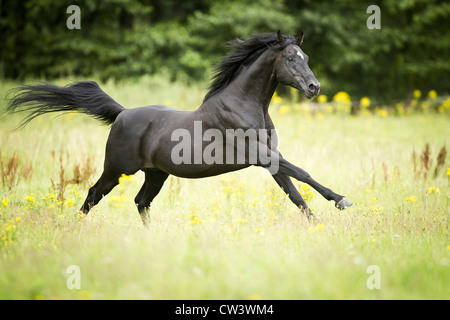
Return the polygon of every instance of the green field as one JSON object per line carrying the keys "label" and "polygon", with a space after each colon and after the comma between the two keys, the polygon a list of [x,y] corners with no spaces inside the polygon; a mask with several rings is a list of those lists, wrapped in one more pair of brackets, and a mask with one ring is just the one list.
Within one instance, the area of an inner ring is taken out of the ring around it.
{"label": "green field", "polygon": [[[278,99],[270,109],[280,137],[279,147],[284,157],[306,170],[319,182],[354,201],[353,207],[341,212],[308,186],[294,181],[316,215],[311,222],[301,215],[268,173],[258,167],[197,181],[170,177],[152,205],[150,227],[144,228],[133,201],[143,182],[143,174],[127,177],[84,218],[78,211],[89,188],[101,174],[105,145],[109,128],[84,115],[74,114],[37,118],[22,130],[13,131],[21,119],[21,114],[0,118],[0,299],[450,299],[450,240],[449,233],[450,191],[450,155],[443,162],[437,157],[443,146],[449,147],[450,128],[448,112],[416,112],[399,116],[381,109],[354,116],[347,115],[345,110],[306,112],[303,105]],[[153,78],[136,82],[99,84],[105,91],[126,107],[154,104],[166,104],[187,109],[197,107],[206,91],[202,88],[166,83],[159,85]],[[14,84],[2,82],[0,86],[1,99]],[[79,276],[72,282],[74,273],[67,272],[70,266],[78,266]],[[71,282],[80,286],[69,290]],[[7,102],[2,99],[1,110]]]}

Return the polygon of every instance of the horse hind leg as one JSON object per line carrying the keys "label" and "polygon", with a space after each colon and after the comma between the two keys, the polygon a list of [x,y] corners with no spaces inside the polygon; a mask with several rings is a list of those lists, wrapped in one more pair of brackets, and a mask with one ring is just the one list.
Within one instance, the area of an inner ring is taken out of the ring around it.
{"label": "horse hind leg", "polygon": [[95,185],[90,188],[87,196],[80,210],[84,215],[87,215],[90,210],[94,205],[94,201],[93,201],[98,185],[98,181]]}
{"label": "horse hind leg", "polygon": [[290,200],[299,208],[301,212],[305,214],[307,218],[313,218],[313,213],[307,205],[305,201],[300,194],[288,176],[280,173],[277,173],[272,176],[285,193],[288,194]]}
{"label": "horse hind leg", "polygon": [[144,225],[148,225],[150,221],[150,207],[151,203],[156,196],[160,191],[163,185],[169,174],[160,170],[154,169],[150,169],[148,170],[144,170],[145,174],[145,181],[142,187],[136,197],[135,202]]}
{"label": "horse hind leg", "polygon": [[97,204],[98,204],[100,200],[110,192],[118,183],[119,178],[121,174],[108,174],[104,172],[96,184],[89,189],[88,195],[84,203],[80,209],[80,211],[87,215],[91,208]]}

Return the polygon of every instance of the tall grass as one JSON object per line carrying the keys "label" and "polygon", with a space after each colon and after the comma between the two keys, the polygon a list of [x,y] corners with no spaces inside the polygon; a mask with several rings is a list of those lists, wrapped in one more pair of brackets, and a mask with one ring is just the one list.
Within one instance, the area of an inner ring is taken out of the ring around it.
{"label": "tall grass", "polygon": [[[313,210],[316,219],[307,221],[278,187],[269,174],[256,167],[212,178],[193,180],[170,177],[152,205],[150,227],[143,228],[133,200],[143,181],[143,174],[127,177],[84,218],[78,212],[89,187],[101,173],[105,144],[109,129],[82,115],[47,116],[36,120],[20,131],[12,131],[20,120],[19,114],[0,119],[1,156],[4,169],[14,157],[18,163],[16,173],[32,167],[32,175],[0,186],[0,298],[7,299],[343,299],[440,299],[450,297],[449,178],[450,159],[443,159],[441,148],[447,144],[450,133],[447,115],[427,114],[395,117],[386,115],[344,116],[337,114],[306,114],[292,111],[286,112],[273,108],[271,112],[280,136],[280,149],[285,157],[306,170],[318,181],[353,200],[354,206],[341,212],[306,185],[294,182]],[[104,90],[126,107],[154,104],[184,105],[186,109],[199,105],[205,91],[201,88],[167,84],[159,85],[151,78],[138,83],[100,84]],[[80,266],[80,289],[69,290],[67,268],[72,265]],[[370,289],[366,284],[371,275],[369,267],[376,265],[380,271],[380,289]],[[428,174],[424,176],[420,156],[425,153],[429,156]],[[80,172],[91,172],[75,183],[75,167]],[[3,83],[1,93],[13,84]],[[438,163],[442,163],[436,177],[434,173]]]}

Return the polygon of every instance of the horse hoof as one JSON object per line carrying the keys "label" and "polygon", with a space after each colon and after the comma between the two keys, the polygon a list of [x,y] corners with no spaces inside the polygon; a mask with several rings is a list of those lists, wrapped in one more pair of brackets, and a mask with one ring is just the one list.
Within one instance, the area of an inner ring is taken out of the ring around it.
{"label": "horse hoof", "polygon": [[343,210],[353,205],[353,202],[350,200],[344,197],[338,202],[337,202],[335,206],[340,210]]}
{"label": "horse hoof", "polygon": [[307,207],[305,208],[300,205],[299,208],[302,213],[305,214],[308,219],[311,218],[315,217],[314,216],[311,210]]}

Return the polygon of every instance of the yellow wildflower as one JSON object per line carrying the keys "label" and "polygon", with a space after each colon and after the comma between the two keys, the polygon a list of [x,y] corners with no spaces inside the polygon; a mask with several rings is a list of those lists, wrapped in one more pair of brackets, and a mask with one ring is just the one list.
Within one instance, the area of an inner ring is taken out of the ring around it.
{"label": "yellow wildflower", "polygon": [[343,91],[339,91],[341,92],[336,93],[334,97],[333,96],[333,101],[338,102],[344,102],[348,103],[352,101],[351,100],[350,97],[348,93]]}
{"label": "yellow wildflower", "polygon": [[237,222],[239,224],[244,224],[248,223],[248,220],[246,219],[238,219]]}
{"label": "yellow wildflower", "polygon": [[25,200],[31,203],[35,203],[35,200],[34,195],[32,192],[29,196],[25,196],[24,199]]}
{"label": "yellow wildflower", "polygon": [[189,218],[193,219],[197,217],[198,213],[198,211],[194,211],[193,213],[188,215]]}
{"label": "yellow wildflower", "polygon": [[413,95],[415,99],[416,99],[420,98],[422,94],[420,90],[417,89],[413,91]]}
{"label": "yellow wildflower", "polygon": [[448,99],[445,99],[439,107],[442,111],[443,112],[445,110],[450,110],[450,98],[446,98]]}
{"label": "yellow wildflower", "polygon": [[306,202],[310,202],[313,198],[314,196],[313,192],[309,191],[311,189],[309,185],[305,184],[302,184],[300,188],[299,192],[303,198]]}
{"label": "yellow wildflower", "polygon": [[290,106],[286,105],[282,105],[279,110],[280,114],[282,114],[282,115],[290,112],[291,110]]}
{"label": "yellow wildflower", "polygon": [[333,96],[333,101],[335,105],[337,111],[348,114],[350,112],[352,103],[351,104],[351,99],[348,93],[344,92],[345,91],[341,91],[337,93],[336,93],[334,97]]}
{"label": "yellow wildflower", "polygon": [[325,95],[319,95],[317,99],[317,102],[322,103],[328,102],[327,101],[327,96]]}
{"label": "yellow wildflower", "polygon": [[230,186],[226,186],[228,187],[223,187],[223,191],[225,194],[229,194],[233,192],[233,188]]}
{"label": "yellow wildflower", "polygon": [[124,203],[132,201],[125,196],[121,194],[120,196],[111,196],[109,197],[109,201],[113,203],[115,207],[122,208],[124,207]]}
{"label": "yellow wildflower", "polygon": [[6,207],[8,206],[8,199],[7,198],[3,198],[2,203],[3,206]]}
{"label": "yellow wildflower", "polygon": [[74,199],[73,198],[69,198],[65,200],[64,205],[64,206],[68,207],[72,207],[74,203]]}
{"label": "yellow wildflower", "polygon": [[386,118],[388,115],[388,113],[386,109],[378,108],[376,108],[375,111],[377,115],[383,118]]}
{"label": "yellow wildflower", "polygon": [[318,224],[318,225],[314,227],[310,227],[308,228],[308,232],[314,234],[315,232],[319,232],[325,228],[326,227],[322,224]]}
{"label": "yellow wildflower", "polygon": [[275,104],[279,104],[283,103],[283,99],[282,98],[278,96],[277,92],[275,92],[272,98],[272,102]]}
{"label": "yellow wildflower", "polygon": [[431,187],[429,187],[427,191],[427,194],[440,193],[440,192],[439,188],[437,188],[433,186]]}
{"label": "yellow wildflower", "polygon": [[253,201],[252,201],[251,205],[255,207],[258,205],[259,201],[260,200],[255,200]]}
{"label": "yellow wildflower", "polygon": [[404,200],[412,202],[416,202],[416,198],[414,195],[410,197],[408,197]]}
{"label": "yellow wildflower", "polygon": [[80,290],[78,294],[78,298],[81,300],[91,300],[92,298],[91,293],[89,291],[85,290]]}
{"label": "yellow wildflower", "polygon": [[197,224],[201,224],[202,222],[202,220],[196,217],[192,219],[189,223],[190,225]]}
{"label": "yellow wildflower", "polygon": [[434,90],[430,90],[428,93],[428,98],[435,99],[437,96],[437,92]]}
{"label": "yellow wildflower", "polygon": [[198,211],[194,211],[193,213],[188,215],[188,216],[191,220],[189,222],[190,225],[197,224],[201,224],[202,222],[202,220],[197,217],[198,215]]}
{"label": "yellow wildflower", "polygon": [[370,99],[367,97],[362,97],[360,101],[360,105],[361,109],[365,109],[369,107],[371,103]]}
{"label": "yellow wildflower", "polygon": [[404,104],[400,102],[401,103],[396,103],[395,108],[396,112],[398,115],[402,115],[405,114],[405,109]]}
{"label": "yellow wildflower", "polygon": [[119,184],[121,184],[125,182],[130,182],[134,180],[134,175],[130,175],[122,174],[120,178],[119,179]]}

